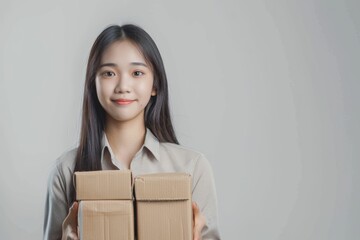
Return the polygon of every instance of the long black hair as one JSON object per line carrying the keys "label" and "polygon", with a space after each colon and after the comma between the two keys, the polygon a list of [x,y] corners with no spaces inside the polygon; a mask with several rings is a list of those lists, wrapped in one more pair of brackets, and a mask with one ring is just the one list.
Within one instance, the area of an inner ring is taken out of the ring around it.
{"label": "long black hair", "polygon": [[[169,107],[167,79],[162,59],[159,51],[155,43],[148,33],[138,26],[130,24],[120,26],[116,25],[111,25],[102,31],[95,41],[91,49],[87,65],[83,101],[81,129],[79,146],[77,150],[75,167],[74,171],[86,171],[101,170],[101,143],[103,131],[105,127],[105,118],[106,114],[97,97],[95,80],[102,56],[104,52],[113,42],[121,40],[128,40],[135,44],[144,56],[145,60],[150,66],[153,72],[154,80],[153,86],[156,90],[156,96],[152,96],[148,104],[145,108],[145,125],[157,138],[161,142],[167,142],[179,144],[174,131],[171,120]],[[75,199],[74,188],[72,198],[69,204]]]}

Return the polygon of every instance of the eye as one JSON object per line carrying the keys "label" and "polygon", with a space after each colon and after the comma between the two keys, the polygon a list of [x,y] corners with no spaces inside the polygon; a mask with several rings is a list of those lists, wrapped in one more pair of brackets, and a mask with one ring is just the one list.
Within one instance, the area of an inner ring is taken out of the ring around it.
{"label": "eye", "polygon": [[101,73],[101,76],[106,77],[111,77],[115,76],[115,73],[110,71],[105,71]]}
{"label": "eye", "polygon": [[140,71],[136,71],[132,74],[137,77],[138,77],[143,75],[144,73]]}

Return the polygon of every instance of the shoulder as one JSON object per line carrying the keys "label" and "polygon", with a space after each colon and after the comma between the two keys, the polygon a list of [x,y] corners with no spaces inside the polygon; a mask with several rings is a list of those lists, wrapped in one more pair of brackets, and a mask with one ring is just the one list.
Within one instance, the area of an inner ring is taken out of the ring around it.
{"label": "shoulder", "polygon": [[190,159],[194,160],[204,157],[204,154],[192,148],[177,144],[167,142],[163,142],[161,143],[160,144],[160,154],[164,154],[178,156],[182,158]]}
{"label": "shoulder", "polygon": [[205,154],[199,151],[189,147],[172,143],[160,143],[159,154],[160,152],[160,157],[161,161],[168,161],[175,162],[176,165],[181,165],[191,173],[195,173],[197,168],[209,168],[209,162]]}
{"label": "shoulder", "polygon": [[161,162],[165,161],[170,164],[177,166],[177,170],[179,170],[190,173],[192,177],[192,190],[194,199],[199,200],[198,195],[204,195],[209,196],[208,194],[211,192],[214,185],[213,172],[212,167],[210,163],[205,154],[199,151],[192,148],[181,145],[170,143],[160,143],[160,156]]}
{"label": "shoulder", "polygon": [[196,150],[189,147],[178,144],[167,142],[160,142],[160,147],[167,149],[170,149],[175,151],[191,153],[195,154],[199,154],[200,152]]}
{"label": "shoulder", "polygon": [[56,168],[58,168],[60,170],[64,170],[66,169],[74,171],[76,160],[77,148],[73,148],[73,149],[68,150],[61,154],[56,160]]}
{"label": "shoulder", "polygon": [[62,153],[56,160],[51,172],[50,173],[49,177],[49,181],[61,185],[64,187],[69,184],[71,180],[75,166],[77,148],[73,148]]}

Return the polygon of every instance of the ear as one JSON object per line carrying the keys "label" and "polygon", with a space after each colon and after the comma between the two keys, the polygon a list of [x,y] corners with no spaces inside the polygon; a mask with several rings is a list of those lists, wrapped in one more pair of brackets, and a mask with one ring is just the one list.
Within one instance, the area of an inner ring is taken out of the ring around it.
{"label": "ear", "polygon": [[154,87],[151,93],[151,96],[156,96],[157,94],[157,92],[155,88]]}

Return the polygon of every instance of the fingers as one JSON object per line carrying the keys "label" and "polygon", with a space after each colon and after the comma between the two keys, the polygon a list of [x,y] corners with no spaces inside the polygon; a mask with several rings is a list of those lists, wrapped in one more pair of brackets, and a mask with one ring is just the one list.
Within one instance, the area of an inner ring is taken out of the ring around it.
{"label": "fingers", "polygon": [[70,206],[69,212],[64,221],[62,225],[62,240],[79,240],[77,233],[77,226],[78,206],[78,202],[74,202],[71,207]]}
{"label": "fingers", "polygon": [[77,217],[78,213],[78,202],[75,201],[70,208],[70,214],[73,216]]}
{"label": "fingers", "polygon": [[198,206],[195,202],[192,203],[194,222],[193,230],[194,236],[194,240],[201,240],[201,234],[202,230],[206,223],[206,220],[204,216],[202,215]]}
{"label": "fingers", "polygon": [[77,225],[78,208],[78,202],[75,201],[70,208],[69,211],[68,215],[65,220],[72,225]]}
{"label": "fingers", "polygon": [[76,233],[72,232],[70,233],[68,233],[66,237],[67,240],[79,240],[79,239]]}
{"label": "fingers", "polygon": [[80,239],[77,234],[78,233],[66,231],[64,232],[63,232],[62,236],[62,240],[78,240]]}

